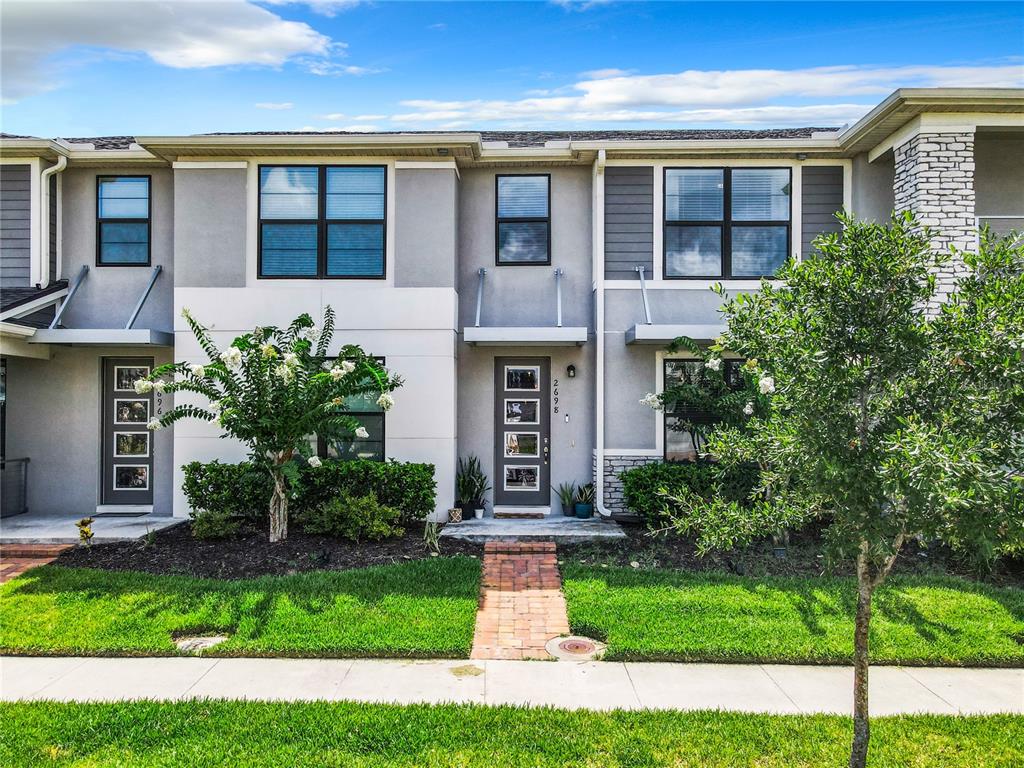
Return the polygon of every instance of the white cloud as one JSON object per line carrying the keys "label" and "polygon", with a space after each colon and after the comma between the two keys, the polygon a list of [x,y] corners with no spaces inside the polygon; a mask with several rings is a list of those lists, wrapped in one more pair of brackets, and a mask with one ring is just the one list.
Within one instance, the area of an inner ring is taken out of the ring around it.
{"label": "white cloud", "polygon": [[295,105],[291,102],[261,102],[255,104],[255,107],[261,109],[277,111],[284,110],[291,110]]}
{"label": "white cloud", "polygon": [[427,26],[427,29],[437,31],[445,31],[448,25],[445,23],[435,23]]}
{"label": "white cloud", "polygon": [[7,0],[0,5],[2,16],[2,59],[4,100],[6,104],[60,86],[54,57],[75,50],[92,49],[145,55],[159,64],[173,68],[184,69],[239,65],[279,66],[298,56],[326,57],[332,51],[331,40],[304,23],[284,20],[265,9],[241,0],[218,0],[211,2],[155,1],[118,2],[111,0],[78,3],[72,0]]}
{"label": "white cloud", "polygon": [[345,75],[354,76],[360,76],[384,73],[389,71],[385,68],[371,67],[351,65],[343,65],[337,62],[326,60],[309,61],[308,70],[313,74],[323,76],[341,76]]}
{"label": "white cloud", "polygon": [[587,71],[580,73],[580,77],[589,80],[594,80],[630,75],[634,70],[626,70],[615,68],[606,68]]}
{"label": "white cloud", "polygon": [[447,101],[418,99],[399,102],[408,110],[391,116],[393,122],[406,126],[464,123],[527,126],[644,122],[695,125],[783,126],[817,124],[837,126],[857,119],[882,97],[900,87],[1018,87],[1024,84],[1024,69],[1017,62],[1001,65],[971,66],[903,66],[897,67],[837,66],[791,70],[738,70],[710,71],[692,70],[671,74],[643,75],[620,74],[612,70],[596,70],[570,87],[532,94],[520,99]]}
{"label": "white cloud", "polygon": [[274,6],[295,5],[302,5],[307,6],[314,12],[327,17],[333,17],[338,13],[344,11],[362,4],[362,0],[258,0],[265,4]]}
{"label": "white cloud", "polygon": [[349,132],[372,133],[381,131],[380,127],[372,124],[355,124],[343,126],[304,126],[296,130],[304,132],[316,132],[320,133],[343,132]]}

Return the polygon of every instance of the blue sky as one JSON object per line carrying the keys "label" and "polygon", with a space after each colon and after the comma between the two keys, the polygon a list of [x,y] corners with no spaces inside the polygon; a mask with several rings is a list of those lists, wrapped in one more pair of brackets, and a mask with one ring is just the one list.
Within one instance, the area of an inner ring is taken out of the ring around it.
{"label": "blue sky", "polygon": [[6,0],[2,5],[2,130],[42,136],[141,135],[257,130],[367,130],[438,129],[830,126],[853,121],[898,86],[1024,86],[1024,3],[723,3],[558,2],[510,3],[361,2],[350,0],[190,0],[158,1]]}

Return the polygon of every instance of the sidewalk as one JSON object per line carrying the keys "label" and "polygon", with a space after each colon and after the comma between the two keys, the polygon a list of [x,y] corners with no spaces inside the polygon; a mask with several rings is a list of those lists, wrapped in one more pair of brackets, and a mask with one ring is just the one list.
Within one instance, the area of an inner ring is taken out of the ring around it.
{"label": "sidewalk", "polygon": [[[562,662],[473,660],[421,661],[402,660],[2,657],[0,661],[0,699],[94,700],[219,698],[271,700],[340,700],[409,703],[468,702],[482,704],[546,705],[574,709],[716,709],[779,714],[816,713],[851,713],[852,677],[851,668],[777,665],[728,665],[614,662]],[[872,714],[930,713],[951,714],[1024,713],[1024,669],[976,669],[873,667],[870,674]]]}

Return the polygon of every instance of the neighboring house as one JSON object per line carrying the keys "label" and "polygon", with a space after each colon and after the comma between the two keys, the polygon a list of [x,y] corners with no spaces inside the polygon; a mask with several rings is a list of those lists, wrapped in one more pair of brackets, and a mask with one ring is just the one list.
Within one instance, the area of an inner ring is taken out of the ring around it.
{"label": "neighboring house", "polygon": [[152,434],[144,423],[170,406],[168,396],[135,394],[130,384],[141,371],[172,360],[203,359],[180,314],[185,306],[224,343],[259,324],[285,324],[303,311],[318,317],[327,303],[338,313],[337,343],[358,343],[406,380],[387,415],[353,402],[371,437],[353,444],[322,448],[325,453],[430,462],[436,466],[439,517],[453,503],[456,457],[477,453],[494,486],[493,503],[499,511],[547,511],[555,484],[596,480],[601,513],[622,512],[618,471],[639,463],[692,456],[689,436],[639,400],[687,367],[663,348],[679,334],[709,341],[721,331],[720,300],[708,287],[719,281],[732,293],[753,290],[789,256],[810,258],[813,237],[839,227],[832,214],[844,207],[861,217],[885,220],[893,208],[911,211],[935,231],[935,246],[973,247],[979,221],[1007,230],[1024,224],[1024,91],[1009,89],[930,89],[897,91],[856,124],[842,129],[718,130],[346,134],[268,133],[88,139],[0,138],[0,192],[5,491],[13,500],[26,457],[29,507],[38,512],[88,514],[103,508],[186,515],[181,466],[190,460],[240,460],[245,452],[210,424],[187,420]]}

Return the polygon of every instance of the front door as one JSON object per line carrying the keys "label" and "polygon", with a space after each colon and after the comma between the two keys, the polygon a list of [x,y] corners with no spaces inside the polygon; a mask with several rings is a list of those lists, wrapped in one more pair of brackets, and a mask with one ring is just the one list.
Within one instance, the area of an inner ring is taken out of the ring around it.
{"label": "front door", "polygon": [[102,486],[102,504],[151,505],[153,501],[153,433],[146,426],[153,416],[153,393],[137,394],[134,389],[135,381],[152,373],[153,358],[103,358]]}
{"label": "front door", "polygon": [[548,506],[550,502],[550,418],[549,387],[550,358],[495,358],[495,460],[494,499],[497,506]]}

